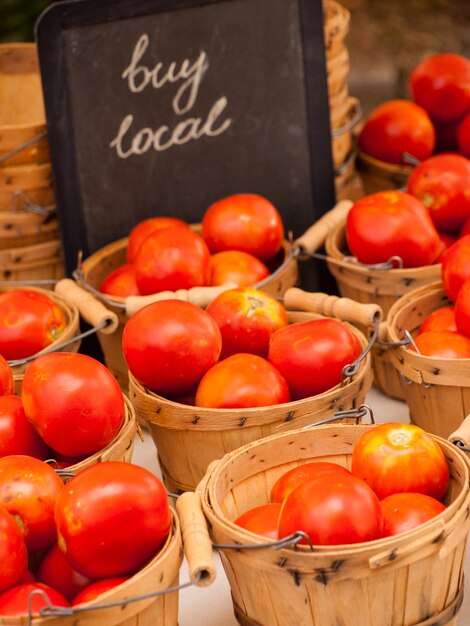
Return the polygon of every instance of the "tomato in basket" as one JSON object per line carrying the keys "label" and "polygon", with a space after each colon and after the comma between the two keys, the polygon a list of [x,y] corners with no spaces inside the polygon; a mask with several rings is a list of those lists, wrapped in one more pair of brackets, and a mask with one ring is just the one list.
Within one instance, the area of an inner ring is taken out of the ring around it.
{"label": "tomato in basket", "polygon": [[316,461],[318,462],[305,463],[293,468],[281,476],[272,487],[270,495],[271,502],[275,502],[282,503],[287,496],[298,486],[304,481],[320,477],[324,474],[332,471],[336,471],[346,473],[351,473],[346,468],[335,463],[330,462]]}
{"label": "tomato in basket", "polygon": [[85,588],[73,599],[72,606],[74,606],[95,600],[100,595],[114,588],[127,581],[129,577],[116,577],[112,578],[106,578],[91,583]]}
{"label": "tomato in basket", "polygon": [[470,159],[470,108],[469,111],[461,121],[458,127],[457,132],[457,141],[459,150],[462,155]]}
{"label": "tomato in basket", "polygon": [[448,297],[455,303],[460,289],[462,285],[470,276],[470,233],[460,238],[442,255],[441,264],[441,273],[443,288]]}
{"label": "tomato in basket", "polygon": [[6,359],[0,354],[0,396],[6,395],[10,395],[14,393],[14,383],[13,372],[8,363]]}
{"label": "tomato in basket", "polygon": [[278,524],[281,507],[281,503],[268,503],[257,507],[253,507],[238,517],[233,523],[249,531],[269,538],[274,540],[278,540]]}
{"label": "tomato in basket", "polygon": [[[456,331],[444,330],[435,330],[433,331],[420,333],[414,340],[415,345],[420,353],[426,356],[449,359],[464,358],[470,358],[470,338]],[[415,350],[412,344],[408,349]]]}
{"label": "tomato in basket", "polygon": [[18,584],[27,568],[27,549],[25,544],[23,532],[15,519],[4,507],[0,507],[0,592],[5,590],[14,585]]}
{"label": "tomato in basket", "polygon": [[210,285],[215,286],[222,285],[226,283],[233,283],[239,287],[250,286],[254,285],[270,275],[270,271],[264,263],[251,254],[236,250],[227,250],[212,255],[210,259]]}
{"label": "tomato in basket", "polygon": [[0,457],[17,454],[21,454],[35,457],[43,460],[50,456],[50,450],[46,443],[43,441],[24,413],[22,402],[20,397],[12,395],[0,396]]}
{"label": "tomato in basket", "polygon": [[126,264],[118,267],[109,274],[99,286],[99,291],[104,294],[108,295],[112,295],[120,297],[124,297],[140,295],[136,282],[135,267],[133,264]]}
{"label": "tomato in basket", "polygon": [[129,234],[127,248],[127,260],[129,264],[135,263],[138,253],[143,242],[148,236],[157,230],[163,229],[175,226],[182,226],[189,227],[184,221],[178,218],[163,216],[158,216],[142,220],[132,228]]}
{"label": "tomato in basket", "polygon": [[418,334],[439,330],[446,330],[456,332],[457,330],[455,311],[455,306],[445,306],[437,309],[430,314],[424,319],[419,328]]}
{"label": "tomato in basket", "polygon": [[390,536],[411,530],[431,519],[446,509],[445,505],[434,498],[424,494],[418,493],[394,493],[381,500],[381,505],[384,518],[384,536]]}
{"label": "tomato in basket", "polygon": [[[61,593],[54,589],[42,583],[35,582],[33,583],[27,583],[15,586],[0,594],[0,615],[11,616],[29,615],[31,600],[31,610],[33,614],[37,614],[42,609],[50,605],[61,607],[69,607],[69,603]],[[32,591],[41,591],[47,596],[48,601],[40,594],[34,594],[31,599]]]}
{"label": "tomato in basket", "polygon": [[41,557],[37,570],[37,581],[46,584],[60,592],[70,602],[82,591],[95,581],[89,578],[84,576],[73,569],[60,549],[57,543],[53,543]]}

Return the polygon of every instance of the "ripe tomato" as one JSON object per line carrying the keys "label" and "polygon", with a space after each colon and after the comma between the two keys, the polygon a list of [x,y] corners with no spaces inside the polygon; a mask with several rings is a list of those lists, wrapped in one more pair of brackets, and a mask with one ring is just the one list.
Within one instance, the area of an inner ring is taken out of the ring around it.
{"label": "ripe tomato", "polygon": [[8,360],[21,359],[35,354],[46,347],[60,336],[67,324],[67,320],[63,311],[60,306],[44,293],[28,289],[14,289],[0,294],[0,353]]}
{"label": "ripe tomato", "polygon": [[417,267],[433,263],[441,250],[440,238],[427,211],[421,202],[409,194],[398,191],[386,191],[369,195],[355,202],[347,216],[346,232],[349,249],[361,263],[370,264],[386,262],[393,256],[401,257],[404,267]]}
{"label": "ripe tomato", "polygon": [[122,341],[124,356],[130,371],[141,384],[158,393],[167,394],[183,394],[191,391],[199,382],[205,372],[217,362],[221,351],[222,341],[220,331],[214,319],[205,311],[190,303],[177,300],[165,300],[148,305],[133,315],[125,325]]}
{"label": "ripe tomato", "polygon": [[292,398],[296,400],[321,393],[340,383],[344,366],[352,363],[361,353],[362,349],[359,341],[346,324],[336,320],[327,318],[291,324],[275,332],[271,338],[268,359],[280,372],[286,379],[291,392]]}
{"label": "ripe tomato", "polygon": [[245,408],[275,405],[291,401],[287,382],[277,369],[265,359],[256,355],[245,353],[239,353],[231,356],[215,364],[202,378],[197,389],[195,401],[196,406],[212,408]]}
{"label": "ripe tomato", "polygon": [[82,456],[92,454],[102,449],[114,439],[123,422],[125,406],[122,392],[115,378],[105,366],[91,357],[76,353],[56,352],[40,356],[28,365],[24,376],[22,390],[22,398],[25,414],[47,444],[56,451],[67,456]]}
{"label": "ripe tomato", "polygon": [[6,395],[10,395],[14,393],[14,383],[13,372],[5,358],[0,354],[0,396]]}
{"label": "ripe tomato", "polygon": [[451,154],[441,154],[432,157],[423,162],[414,169],[408,180],[408,192],[420,200],[428,210],[434,223],[439,230],[444,232],[457,233],[464,225],[470,216],[470,161],[463,156]]}
{"label": "ripe tomato", "polygon": [[[459,358],[470,358],[470,339],[462,334],[453,331],[443,330],[435,330],[428,332],[424,332],[418,335],[414,340],[419,352],[423,355],[439,358],[448,358],[452,359]],[[414,346],[409,346],[409,349],[414,350]]]}
{"label": "ripe tomato", "polygon": [[[25,543],[23,534],[18,523],[8,511],[4,508],[0,506],[0,592],[10,587],[19,583],[27,567],[27,549]],[[0,609],[0,615],[2,614]]]}
{"label": "ripe tomato", "polygon": [[[5,616],[11,616],[28,615],[30,608],[30,597],[33,591],[40,590],[46,593],[51,605],[66,607],[70,606],[67,600],[56,590],[48,586],[41,583],[34,582],[19,585],[12,587],[0,595],[0,615]],[[48,606],[48,604],[42,595],[36,594],[32,596],[31,605],[31,610],[33,614],[37,614],[42,609]]]}
{"label": "ripe tomato", "polygon": [[56,540],[56,532],[54,518],[54,508],[57,498],[64,488],[62,481],[52,467],[40,460],[26,455],[10,455],[0,459],[0,505],[12,514],[18,522],[23,532],[27,548],[33,552],[47,547]]}
{"label": "ripe tomato", "polygon": [[394,535],[411,530],[431,519],[447,508],[440,502],[434,498],[420,493],[396,493],[388,496],[381,501],[382,510],[384,518],[384,535],[385,537]]}
{"label": "ripe tomato", "polygon": [[455,306],[446,306],[437,309],[427,316],[419,328],[418,334],[421,334],[425,332],[440,331],[445,330],[455,332],[457,332],[457,328],[455,316]]}
{"label": "ripe tomato", "polygon": [[209,207],[203,217],[202,224],[202,235],[212,253],[221,252],[227,250],[238,250],[251,254],[264,262],[268,261],[274,258],[281,248],[284,236],[284,230],[281,216],[272,203],[262,196],[255,194],[236,194],[217,201]]}
{"label": "ripe tomato", "polygon": [[57,543],[54,543],[42,557],[39,563],[37,571],[37,580],[57,590],[70,602],[83,590],[89,586],[93,581],[89,578],[84,576],[73,569],[60,549]]}
{"label": "ripe tomato", "polygon": [[136,281],[140,294],[147,295],[166,290],[188,289],[197,286],[209,285],[210,270],[209,265],[210,255],[206,244],[200,235],[185,226],[175,226],[156,230],[146,237],[139,249],[135,262]]}
{"label": "ripe tomato", "polygon": [[464,281],[470,277],[470,234],[460,238],[442,255],[441,264],[441,274],[444,291],[453,302],[457,300],[458,293]]}
{"label": "ripe tomato", "polygon": [[35,457],[44,460],[49,456],[49,448],[40,437],[25,415],[21,399],[17,396],[10,395],[0,397],[0,457],[17,454],[21,454]]}
{"label": "ripe tomato", "polygon": [[449,53],[431,55],[418,64],[414,69],[409,78],[409,85],[413,100],[427,110],[433,120],[444,122],[457,121],[470,109],[470,61],[461,55]]}
{"label": "ripe tomato", "polygon": [[[342,472],[329,472],[318,478],[305,481],[292,491],[283,502],[279,519],[279,539],[299,531],[305,532],[313,544],[326,545],[350,544],[374,540],[382,536],[383,526],[383,518],[379,499],[366,483],[355,476]],[[305,539],[300,543],[307,543]]]}
{"label": "ripe tomato", "polygon": [[457,142],[459,150],[462,154],[464,156],[470,159],[470,110],[460,122],[457,131]]}
{"label": "ripe tomato", "polygon": [[327,472],[336,471],[351,474],[346,468],[335,463],[318,461],[303,464],[290,470],[281,476],[272,487],[270,495],[271,502],[282,503],[291,492],[304,481],[323,476]]}
{"label": "ripe tomato", "polygon": [[360,436],[353,449],[352,458],[352,473],[366,481],[380,499],[397,492],[417,492],[441,499],[445,493],[449,478],[449,470],[445,456],[438,444],[429,434],[417,426],[409,424],[385,423],[368,430]]}
{"label": "ripe tomato", "polygon": [[128,580],[130,577],[113,577],[99,580],[91,583],[79,593],[77,595],[72,602],[72,606],[74,606],[95,600],[100,595],[114,588]]}
{"label": "ripe tomato", "polygon": [[278,523],[281,507],[281,503],[271,503],[255,507],[247,511],[236,519],[234,523],[243,528],[249,531],[269,538],[274,540],[278,540]]}
{"label": "ripe tomato", "polygon": [[136,281],[135,268],[133,264],[126,264],[118,267],[109,274],[101,284],[99,287],[99,291],[104,294],[122,297],[140,295]]}
{"label": "ripe tomato", "polygon": [[210,259],[210,285],[216,286],[231,282],[236,284],[241,287],[254,285],[268,276],[271,273],[264,263],[252,255],[245,252],[234,250],[229,250],[213,254]]}
{"label": "ripe tomato", "polygon": [[190,227],[183,220],[173,217],[161,216],[159,217],[153,217],[140,221],[129,233],[127,249],[127,261],[131,264],[135,263],[139,251],[142,244],[146,237],[157,230],[163,229],[176,226]]}
{"label": "ripe tomato", "polygon": [[159,479],[143,467],[123,462],[107,462],[90,466],[77,474],[68,482],[57,500],[55,512],[59,546],[71,566],[80,573],[91,578],[114,577],[133,573],[155,556],[165,543],[171,527],[171,516],[165,488]]}
{"label": "ripe tomato", "polygon": [[242,288],[227,290],[215,298],[206,310],[213,317],[220,329],[222,337],[222,346],[221,359],[233,354],[243,352],[255,354],[267,358],[270,338],[275,331],[287,325],[288,321],[287,313],[283,305],[273,297],[259,290],[246,287]]}
{"label": "ripe tomato", "polygon": [[403,153],[407,152],[420,161],[426,159],[432,155],[435,144],[435,131],[431,120],[425,109],[410,101],[404,100],[391,100],[376,107],[366,119],[359,136],[359,145],[365,153],[375,158],[389,163],[404,164]]}
{"label": "ripe tomato", "polygon": [[462,285],[458,294],[455,305],[455,318],[458,332],[470,338],[470,279],[467,279]]}

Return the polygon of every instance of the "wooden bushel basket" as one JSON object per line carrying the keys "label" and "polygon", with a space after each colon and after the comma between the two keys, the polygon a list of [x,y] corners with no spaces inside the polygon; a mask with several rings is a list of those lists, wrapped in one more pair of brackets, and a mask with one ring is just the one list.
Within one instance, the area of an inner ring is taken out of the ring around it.
{"label": "wooden bushel basket", "polygon": [[364,188],[367,195],[382,191],[400,189],[406,187],[408,179],[414,168],[410,165],[402,165],[390,163],[377,159],[360,151],[357,158],[357,168],[361,176]]}
{"label": "wooden bushel basket", "polygon": [[[242,626],[340,626],[455,626],[463,595],[463,570],[467,535],[470,524],[469,462],[464,453],[446,440],[434,437],[447,458],[451,476],[445,500],[447,508],[433,519],[410,531],[387,538],[357,544],[333,546],[298,546],[294,548],[242,550],[220,548],[220,554],[231,589],[235,615]],[[337,463],[350,469],[352,448],[360,435],[374,426],[339,424],[298,430],[269,437],[234,451],[212,465],[198,489],[213,543],[234,546],[267,544],[270,540],[240,528],[232,522],[248,509],[268,502],[270,490],[277,478],[293,467],[309,461],[328,461]]]}
{"label": "wooden bushel basket", "polygon": [[10,248],[0,249],[0,280],[17,281],[54,280],[58,280],[63,277],[65,272],[62,254],[62,246],[60,240],[56,239],[44,242],[18,248]]}
{"label": "wooden bushel basket", "polygon": [[41,215],[34,213],[25,211],[11,212],[4,212],[0,211],[0,250],[5,249],[16,249],[59,239],[59,228],[58,219],[49,217],[53,212],[53,207],[46,207],[50,215]]}
{"label": "wooden bushel basket", "polygon": [[[357,373],[329,390],[311,397],[272,406],[241,409],[219,409],[198,407],[177,403],[152,392],[144,387],[129,373],[129,396],[135,408],[137,418],[147,423],[156,446],[160,465],[165,484],[171,492],[192,491],[204,475],[210,462],[245,444],[278,432],[289,430],[315,422],[321,417],[328,417],[337,411],[352,409],[362,404],[371,386],[372,380],[370,357],[368,353],[360,364]],[[323,294],[309,294],[293,287],[285,293],[285,303],[290,323],[322,318],[323,315],[290,310],[305,308],[321,310],[328,316],[344,319],[345,311],[354,319],[358,317],[366,324],[381,312],[375,307],[366,307],[350,301]],[[365,349],[368,343],[364,335],[355,327],[349,326]]]}
{"label": "wooden bushel basket", "polygon": [[339,3],[334,0],[323,0],[324,26],[325,52],[327,60],[339,53],[343,47],[345,38],[349,31],[350,19],[350,12]]}
{"label": "wooden bushel basket", "polygon": [[[332,229],[326,239],[325,247],[328,258],[327,263],[330,271],[336,281],[341,295],[363,303],[378,303],[385,317],[394,303],[403,295],[420,286],[428,284],[439,279],[442,265],[438,264],[406,269],[375,269],[359,264],[345,261],[345,257],[350,255],[346,240],[345,220]],[[377,346],[373,350],[372,362],[374,373],[374,384],[386,394],[394,398],[403,399],[404,395],[402,379],[390,361],[390,355],[387,349]]]}
{"label": "wooden bushel basket", "polygon": [[[426,430],[442,437],[448,437],[451,432],[459,427],[463,420],[470,412],[470,359],[442,359],[421,355],[405,346],[388,348],[391,361],[405,379],[403,386],[406,401],[409,407],[411,421]],[[453,304],[445,294],[441,282],[436,282],[414,290],[400,298],[389,311],[387,318],[387,332],[389,341],[396,342],[404,339],[404,331],[408,330],[411,336],[415,335],[419,327],[426,317],[438,308]]]}

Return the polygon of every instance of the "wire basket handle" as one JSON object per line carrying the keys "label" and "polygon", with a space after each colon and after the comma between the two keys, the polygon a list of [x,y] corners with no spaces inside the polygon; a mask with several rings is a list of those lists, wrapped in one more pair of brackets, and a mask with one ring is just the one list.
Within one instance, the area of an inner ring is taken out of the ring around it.
{"label": "wire basket handle", "polygon": [[316,221],[305,233],[295,240],[294,244],[303,251],[308,253],[312,253],[322,246],[329,233],[340,223],[345,219],[354,202],[348,200],[340,200],[335,206]]}

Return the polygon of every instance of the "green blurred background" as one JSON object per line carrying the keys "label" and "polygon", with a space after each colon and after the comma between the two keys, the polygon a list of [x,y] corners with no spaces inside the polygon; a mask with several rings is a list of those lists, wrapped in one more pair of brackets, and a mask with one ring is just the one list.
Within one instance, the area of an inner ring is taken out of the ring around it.
{"label": "green blurred background", "polygon": [[34,41],[34,25],[38,16],[48,5],[52,4],[52,0],[0,0],[0,39],[2,42],[13,41]]}

